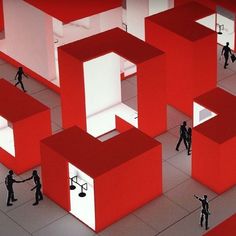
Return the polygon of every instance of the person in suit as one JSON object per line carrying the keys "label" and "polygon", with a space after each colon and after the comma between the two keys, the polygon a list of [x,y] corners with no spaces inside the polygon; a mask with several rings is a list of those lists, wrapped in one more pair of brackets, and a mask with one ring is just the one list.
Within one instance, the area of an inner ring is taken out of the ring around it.
{"label": "person in suit", "polygon": [[187,131],[186,126],[187,124],[185,120],[182,125],[180,127],[180,137],[178,142],[176,146],[176,150],[179,151],[179,147],[183,139],[183,141],[185,146],[188,151],[187,138]]}
{"label": "person in suit", "polygon": [[188,155],[191,155],[190,151],[191,152],[192,137],[192,129],[189,127],[187,131],[187,136],[188,150]]}
{"label": "person in suit", "polygon": [[26,91],[23,84],[22,79],[22,75],[23,75],[28,78],[28,77],[24,72],[22,67],[19,67],[17,72],[15,76],[15,81],[17,79],[18,80],[16,84],[15,85],[16,87],[19,83],[20,84],[23,91],[26,92]]}
{"label": "person in suit", "polygon": [[35,188],[36,189],[35,196],[35,202],[33,203],[34,207],[36,205],[38,205],[39,201],[42,200],[43,200],[43,195],[41,191],[41,185],[40,178],[36,170],[34,170],[32,174],[32,176],[27,179],[24,180],[27,181],[33,179],[35,184],[35,185],[31,190],[32,192]]}
{"label": "person in suit", "polygon": [[14,195],[13,187],[13,183],[21,183],[25,181],[18,181],[13,178],[14,172],[11,170],[9,170],[9,174],[6,176],[5,180],[5,184],[8,191],[7,204],[7,206],[11,206],[14,205],[10,202],[14,202],[17,201],[17,200]]}
{"label": "person in suit", "polygon": [[209,204],[207,199],[207,195],[204,195],[203,198],[197,197],[199,196],[194,195],[194,197],[200,201],[202,205],[201,211],[200,224],[202,228],[203,226],[203,222],[205,217],[205,229],[207,230],[209,228],[208,225],[208,216],[210,215],[209,208]]}
{"label": "person in suit", "polygon": [[228,65],[229,54],[232,55],[232,54],[231,50],[229,46],[229,42],[227,42],[225,46],[223,46],[221,53],[222,56],[223,54],[225,59],[224,68],[226,69],[229,64]]}

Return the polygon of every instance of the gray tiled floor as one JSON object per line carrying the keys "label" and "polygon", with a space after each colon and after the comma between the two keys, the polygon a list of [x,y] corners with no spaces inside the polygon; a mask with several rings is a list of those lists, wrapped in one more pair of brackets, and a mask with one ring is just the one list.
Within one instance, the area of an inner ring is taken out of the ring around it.
{"label": "gray tiled floor", "polygon": [[[154,236],[158,235],[163,236],[200,236],[205,231],[198,225],[200,205],[198,201],[193,198],[193,194],[201,195],[206,193],[209,195],[211,212],[210,223],[211,228],[236,212],[236,187],[233,188],[221,195],[217,195],[191,178],[191,156],[187,156],[183,144],[178,152],[174,149],[178,139],[179,127],[183,120],[187,120],[189,126],[191,126],[191,119],[172,107],[168,106],[167,110],[168,114],[168,132],[167,132],[155,138],[163,144],[163,195],[135,211],[98,234],[101,236]],[[56,236],[65,235],[72,236],[76,235],[83,236],[92,236],[96,235],[93,231],[75,218],[66,212],[47,198],[40,204],[36,207],[31,206],[34,199],[33,193],[29,191],[32,185],[31,182],[22,183],[15,186],[15,192],[18,198],[17,203],[12,207],[5,207],[6,191],[3,181],[8,170],[0,163],[0,235],[7,236],[24,236],[28,235],[41,236]],[[61,117],[60,96],[37,82],[30,78],[24,80],[25,86],[29,94],[51,108],[52,120],[52,128],[53,132],[58,132],[62,129],[61,125],[62,121]],[[218,86],[223,88],[234,94],[236,93],[236,64],[230,64],[227,70],[223,69],[222,60],[218,62]],[[134,108],[137,108],[137,93],[136,86],[137,82],[135,77],[131,77],[126,81],[122,81],[122,97],[124,102]],[[17,69],[1,60],[0,61],[0,76],[14,84],[14,77]],[[98,138],[102,141],[117,134],[115,131]],[[15,178],[23,179],[31,175],[30,171]],[[40,174],[40,166],[37,169]]]}

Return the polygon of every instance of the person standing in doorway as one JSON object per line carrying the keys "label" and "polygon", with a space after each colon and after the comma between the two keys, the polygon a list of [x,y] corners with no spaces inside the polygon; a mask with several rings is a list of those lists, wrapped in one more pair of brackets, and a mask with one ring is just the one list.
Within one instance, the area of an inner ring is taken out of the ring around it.
{"label": "person standing in doorway", "polygon": [[17,79],[18,80],[16,84],[15,85],[16,87],[19,83],[20,84],[23,91],[26,92],[26,91],[23,84],[22,79],[22,75],[23,75],[28,78],[28,77],[24,72],[22,67],[19,67],[17,72],[15,76],[15,81]]}
{"label": "person standing in doorway", "polygon": [[225,46],[223,46],[221,53],[221,55],[224,55],[225,61],[224,66],[225,70],[229,64],[228,63],[229,58],[229,54],[232,55],[232,54],[231,50],[229,46],[229,42],[227,42]]}
{"label": "person standing in doorway", "polygon": [[188,150],[188,155],[191,155],[190,151],[191,152],[192,137],[192,129],[189,127],[187,131],[187,136]]}
{"label": "person standing in doorway", "polygon": [[187,124],[185,120],[182,125],[180,127],[180,137],[176,147],[176,150],[179,151],[179,147],[183,139],[184,143],[184,144],[187,150],[188,150],[187,139],[187,131],[186,126]]}

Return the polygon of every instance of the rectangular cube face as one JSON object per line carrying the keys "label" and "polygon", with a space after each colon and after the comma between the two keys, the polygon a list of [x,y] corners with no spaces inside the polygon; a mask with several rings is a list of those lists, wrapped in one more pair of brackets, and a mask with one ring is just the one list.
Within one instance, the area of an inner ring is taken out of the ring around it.
{"label": "rectangular cube face", "polygon": [[[69,164],[69,177],[68,181],[70,181],[70,185],[72,184],[76,187],[74,190],[70,190],[70,213],[72,214],[87,225],[94,230],[95,230],[95,216],[94,195],[94,183],[93,179],[70,163]],[[78,196],[82,192],[83,192],[87,195],[83,197]]]}
{"label": "rectangular cube face", "polygon": [[122,217],[130,213],[137,208],[158,196],[162,193],[162,179],[161,156],[161,145],[160,145],[140,155],[118,167],[110,170],[110,171],[95,179],[95,200],[96,222],[96,232],[100,231]]}
{"label": "rectangular cube face", "polygon": [[201,183],[207,186],[211,189],[216,192],[219,192],[220,188],[220,182],[222,177],[220,175],[221,164],[220,148],[220,144],[217,143],[211,140],[200,133],[193,129],[193,141],[192,148],[193,146],[192,163],[192,177]]}
{"label": "rectangular cube face", "polygon": [[40,146],[42,159],[41,162],[41,166],[42,170],[41,171],[44,194],[46,195],[56,203],[67,211],[70,211],[69,179],[69,173],[68,162],[62,157],[57,153],[50,148],[48,146],[41,142]]}

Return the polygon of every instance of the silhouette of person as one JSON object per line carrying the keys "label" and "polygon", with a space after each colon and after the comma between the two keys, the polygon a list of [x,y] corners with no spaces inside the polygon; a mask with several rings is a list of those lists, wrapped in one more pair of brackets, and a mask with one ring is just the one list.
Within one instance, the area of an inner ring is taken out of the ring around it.
{"label": "silhouette of person", "polygon": [[225,59],[224,69],[225,68],[226,69],[229,64],[228,65],[229,54],[231,54],[232,56],[232,54],[231,50],[229,46],[229,42],[227,42],[225,46],[223,46],[222,50],[221,55],[224,55]]}
{"label": "silhouette of person", "polygon": [[180,127],[180,137],[176,147],[176,150],[179,151],[179,147],[183,139],[184,143],[184,144],[187,150],[188,150],[187,139],[187,131],[186,126],[187,124],[185,120],[182,125]]}
{"label": "silhouette of person", "polygon": [[16,84],[15,85],[16,87],[19,83],[20,84],[23,91],[26,92],[26,89],[25,91],[24,86],[22,80],[22,75],[23,75],[28,78],[28,77],[24,72],[22,67],[19,67],[17,72],[15,76],[15,81],[17,79],[18,80]]}
{"label": "silhouette of person", "polygon": [[9,170],[9,174],[6,176],[5,180],[5,184],[7,188],[8,192],[7,202],[7,206],[12,206],[13,204],[9,201],[14,202],[18,200],[14,197],[13,184],[14,183],[21,183],[25,181],[18,181],[13,178],[13,176],[14,172],[11,170]]}
{"label": "silhouette of person", "polygon": [[36,189],[35,196],[35,203],[33,203],[34,207],[36,205],[38,205],[39,201],[42,200],[43,200],[43,195],[41,191],[41,187],[40,176],[39,178],[38,174],[36,170],[34,170],[31,177],[25,180],[26,181],[33,179],[34,179],[35,186],[31,189],[32,192],[35,188]]}
{"label": "silhouette of person", "polygon": [[207,198],[207,195],[204,195],[203,198],[197,197],[199,196],[194,195],[194,197],[200,201],[201,201],[202,206],[201,211],[200,224],[202,228],[203,226],[203,222],[205,217],[205,228],[207,231],[208,227],[208,217],[210,214],[209,210],[209,206]]}
{"label": "silhouette of person", "polygon": [[188,155],[191,155],[190,151],[191,151],[192,137],[192,129],[189,127],[187,131],[187,135],[188,149]]}

